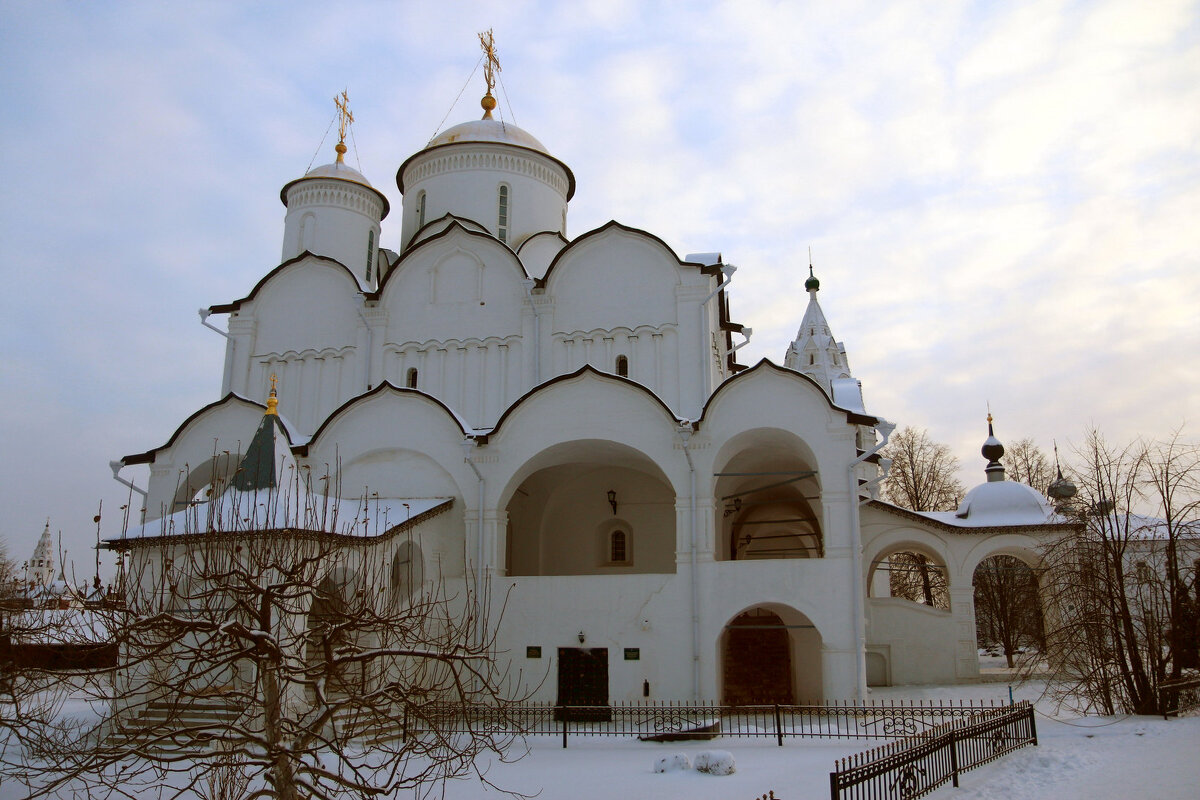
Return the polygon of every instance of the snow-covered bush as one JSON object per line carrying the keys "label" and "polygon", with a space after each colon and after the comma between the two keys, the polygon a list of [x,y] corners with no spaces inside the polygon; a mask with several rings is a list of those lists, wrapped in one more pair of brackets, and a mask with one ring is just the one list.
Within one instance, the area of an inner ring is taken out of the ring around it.
{"label": "snow-covered bush", "polygon": [[685,753],[678,752],[659,758],[654,767],[654,773],[662,773],[687,770],[691,768],[691,763],[688,757]]}
{"label": "snow-covered bush", "polygon": [[694,768],[700,772],[713,775],[728,775],[736,772],[734,756],[729,752],[721,750],[700,751],[695,757]]}

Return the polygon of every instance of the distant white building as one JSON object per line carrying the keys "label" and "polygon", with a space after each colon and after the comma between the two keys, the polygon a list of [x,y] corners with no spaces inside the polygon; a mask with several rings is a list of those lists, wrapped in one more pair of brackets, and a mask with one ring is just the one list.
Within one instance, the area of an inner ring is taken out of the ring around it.
{"label": "distant white building", "polygon": [[49,525],[48,520],[39,538],[32,555],[27,564],[27,584],[30,590],[36,587],[48,587],[54,582],[55,574],[55,561],[54,544]]}
{"label": "distant white building", "polygon": [[[878,501],[879,451],[893,427],[864,406],[862,390],[817,301],[819,283],[809,274],[807,308],[783,364],[740,365],[735,352],[751,331],[732,319],[726,290],[736,270],[717,253],[681,255],[652,233],[614,222],[568,237],[567,207],[577,188],[571,169],[528,132],[491,117],[488,94],[484,118],[448,128],[400,165],[395,178],[404,203],[396,210],[368,179],[338,158],[285,185],[283,257],[240,297],[200,312],[229,320],[221,398],[191,414],[160,446],[122,458],[121,466],[148,465],[147,525],[131,539],[180,532],[184,509],[202,507],[212,486],[228,485],[261,425],[287,468],[327,475],[348,509],[367,509],[378,528],[378,559],[406,565],[395,580],[490,576],[497,591],[511,590],[500,631],[501,646],[526,674],[547,675],[538,696],[567,703],[700,698],[734,701],[858,698],[869,684],[968,681],[978,678],[971,575],[981,559],[1005,552],[1036,562],[1040,542],[1064,529],[1045,498],[993,471],[954,514],[917,514]],[[949,579],[949,609],[889,597],[878,573],[898,551],[924,553]],[[279,424],[264,417],[273,375],[278,377]],[[416,544],[381,534],[406,523]]]}

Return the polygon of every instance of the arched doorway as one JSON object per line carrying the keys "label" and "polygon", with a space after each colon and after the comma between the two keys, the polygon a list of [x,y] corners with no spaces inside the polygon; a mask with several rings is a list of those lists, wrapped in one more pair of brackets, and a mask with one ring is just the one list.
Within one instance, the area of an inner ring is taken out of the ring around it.
{"label": "arched doorway", "polygon": [[779,615],[765,609],[757,608],[741,614],[726,626],[723,645],[724,679],[724,702],[729,705],[788,704],[793,703],[791,648],[787,629]]}
{"label": "arched doorway", "polygon": [[[345,598],[348,581],[340,580],[331,575],[323,579],[318,586],[307,620],[307,634],[305,644],[305,662],[309,680],[314,683],[323,679],[326,693],[334,695],[348,694],[361,689],[365,683],[365,662],[360,662],[360,670],[347,670],[344,663],[335,654],[341,649],[352,643],[347,631],[349,610]],[[316,698],[311,684],[306,690],[310,700]]]}
{"label": "arched doorway", "polygon": [[793,609],[771,604],[751,608],[737,615],[725,627],[719,642],[722,678],[722,701],[729,705],[789,704],[802,700],[817,700],[822,695],[821,636],[809,619]]}

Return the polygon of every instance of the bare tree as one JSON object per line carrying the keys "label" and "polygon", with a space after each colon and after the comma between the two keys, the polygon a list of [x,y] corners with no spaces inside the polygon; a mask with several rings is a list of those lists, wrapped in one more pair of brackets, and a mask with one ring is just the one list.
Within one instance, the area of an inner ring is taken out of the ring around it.
{"label": "bare tree", "polygon": [[1050,458],[1028,437],[1005,446],[1004,464],[1008,480],[1026,484],[1044,495],[1056,476],[1054,465]]}
{"label": "bare tree", "polygon": [[1007,555],[998,555],[986,559],[976,568],[973,579],[977,634],[980,643],[994,643],[1001,646],[1009,668],[1015,667],[1014,656],[1023,646],[1033,646],[1043,650],[1043,628],[1037,576],[1031,568],[1018,558]]}
{"label": "bare tree", "polygon": [[[125,563],[124,602],[92,611],[91,626],[102,629],[120,647],[118,665],[71,684],[33,669],[7,674],[8,739],[0,754],[0,777],[25,783],[32,797],[131,797],[153,784],[167,797],[330,798],[390,797],[405,789],[421,797],[446,778],[472,772],[477,757],[489,751],[502,759],[520,727],[510,717],[509,678],[497,664],[490,590],[463,579],[452,592],[442,580],[424,580],[410,559],[420,521],[414,519],[367,536],[358,516],[340,532],[313,517],[328,512],[329,502],[302,490],[298,495],[250,493],[245,503],[231,494],[219,495],[235,508],[182,511],[184,519],[201,520],[199,527],[117,542]],[[62,714],[62,693],[69,684],[99,722]],[[256,510],[266,509],[269,520],[255,517]]]}
{"label": "bare tree", "polygon": [[1125,446],[1110,445],[1099,432],[1092,430],[1079,450],[1075,479],[1080,491],[1074,509],[1079,521],[1078,533],[1053,545],[1045,556],[1050,573],[1043,586],[1047,615],[1046,639],[1049,657],[1064,678],[1061,691],[1077,698],[1085,706],[1106,713],[1157,713],[1160,709],[1159,686],[1163,681],[1179,675],[1194,637],[1195,570],[1185,562],[1200,555],[1197,507],[1200,448],[1176,435],[1161,443],[1137,441]]}
{"label": "bare tree", "polygon": [[949,610],[950,604],[948,575],[944,565],[939,564],[923,553],[912,551],[902,551],[890,554],[887,559],[890,595],[935,608]]}
{"label": "bare tree", "polygon": [[944,511],[953,510],[960,504],[966,489],[955,476],[959,468],[959,462],[946,445],[932,441],[925,430],[906,426],[893,435],[880,455],[892,460],[891,468],[883,485],[883,498],[896,505],[916,511]]}

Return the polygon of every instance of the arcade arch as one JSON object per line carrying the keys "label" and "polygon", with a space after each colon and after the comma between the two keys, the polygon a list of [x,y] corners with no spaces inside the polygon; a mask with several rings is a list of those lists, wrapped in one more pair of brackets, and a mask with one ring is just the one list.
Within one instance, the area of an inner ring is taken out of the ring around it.
{"label": "arcade arch", "polygon": [[557,445],[538,455],[527,467],[527,472],[507,502],[506,568],[509,575],[565,575],[639,573],[674,573],[676,540],[675,494],[665,474],[649,457],[633,448],[612,442],[586,440]]}
{"label": "arcade arch", "polygon": [[945,611],[950,611],[950,577],[945,558],[935,550],[920,544],[908,542],[894,545],[883,551],[872,560],[868,576],[868,596],[875,598],[897,598]]}
{"label": "arcade arch", "polygon": [[972,581],[977,641],[979,649],[993,656],[1003,655],[1007,668],[1016,667],[1019,655],[1045,652],[1045,627],[1040,587],[1041,574],[1040,559],[1024,550],[1002,549],[981,559],[972,572]]}
{"label": "arcade arch", "polygon": [[725,449],[731,454],[715,472],[714,494],[718,501],[716,525],[719,535],[715,557],[719,560],[737,560],[795,558],[821,558],[825,554],[821,519],[822,512],[820,483],[815,458],[807,446],[792,433],[775,430],[757,430],[736,437]]}

